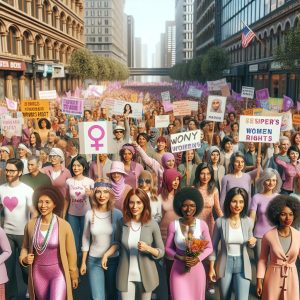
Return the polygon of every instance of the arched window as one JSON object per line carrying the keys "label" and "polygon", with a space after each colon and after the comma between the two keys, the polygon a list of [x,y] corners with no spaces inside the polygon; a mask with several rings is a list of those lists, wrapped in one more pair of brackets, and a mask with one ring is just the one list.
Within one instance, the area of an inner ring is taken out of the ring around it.
{"label": "arched window", "polygon": [[60,14],[59,25],[59,27],[62,32],[64,28],[65,14],[63,12]]}
{"label": "arched window", "polygon": [[52,26],[55,28],[59,27],[58,26],[57,22],[56,24],[57,19],[56,16],[58,15],[58,11],[57,7],[53,7],[52,14]]}
{"label": "arched window", "polygon": [[8,32],[7,39],[7,49],[9,53],[13,54],[17,54],[17,31],[15,27],[10,27]]}
{"label": "arched window", "polygon": [[25,31],[23,34],[22,45],[22,54],[25,56],[30,56],[30,36],[29,32]]}

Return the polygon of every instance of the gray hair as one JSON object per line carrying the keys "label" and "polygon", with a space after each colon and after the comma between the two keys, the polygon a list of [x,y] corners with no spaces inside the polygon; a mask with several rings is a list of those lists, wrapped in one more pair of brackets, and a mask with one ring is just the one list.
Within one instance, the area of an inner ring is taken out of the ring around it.
{"label": "gray hair", "polygon": [[282,181],[278,171],[272,168],[266,168],[261,174],[259,178],[256,183],[256,185],[257,193],[261,193],[260,194],[264,192],[264,182],[269,179],[273,177],[275,174],[277,182],[275,187],[273,191],[271,192],[276,193],[278,193],[280,190],[282,185]]}
{"label": "gray hair", "polygon": [[28,161],[35,160],[37,164],[38,162],[39,164],[40,158],[39,157],[35,155],[32,155],[28,157],[27,160]]}
{"label": "gray hair", "polygon": [[236,158],[239,157],[243,158],[243,159],[245,163],[245,158],[244,154],[240,151],[236,151],[238,152],[233,153],[230,158],[230,161],[228,167],[228,173],[231,174],[233,173],[234,169],[234,163]]}

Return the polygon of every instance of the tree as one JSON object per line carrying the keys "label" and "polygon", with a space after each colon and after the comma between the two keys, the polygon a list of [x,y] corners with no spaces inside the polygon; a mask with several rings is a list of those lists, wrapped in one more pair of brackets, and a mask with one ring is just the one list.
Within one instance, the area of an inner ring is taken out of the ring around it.
{"label": "tree", "polygon": [[299,73],[300,55],[300,21],[298,17],[298,23],[296,27],[292,29],[288,30],[284,36],[284,38],[279,46],[276,51],[275,58],[275,60],[282,64],[282,68],[283,68],[295,73]]}
{"label": "tree", "polygon": [[203,58],[204,57],[199,56],[192,59],[191,64],[189,70],[189,76],[191,79],[192,80],[196,80],[200,82],[203,81],[203,76],[201,70],[201,66]]}
{"label": "tree", "polygon": [[81,80],[90,79],[95,79],[96,77],[96,69],[95,60],[92,53],[87,49],[82,48],[80,49],[76,49],[72,54],[70,60],[70,66],[69,70],[72,75],[78,76]]}
{"label": "tree", "polygon": [[204,56],[203,59],[201,66],[201,71],[206,81],[207,80],[216,80],[222,77],[223,77],[223,72],[224,70],[229,68],[229,58],[224,49],[220,47],[216,46],[210,48]]}
{"label": "tree", "polygon": [[105,57],[98,55],[93,55],[93,57],[96,69],[95,76],[98,82],[99,81],[103,81],[108,80],[110,73],[110,71]]}

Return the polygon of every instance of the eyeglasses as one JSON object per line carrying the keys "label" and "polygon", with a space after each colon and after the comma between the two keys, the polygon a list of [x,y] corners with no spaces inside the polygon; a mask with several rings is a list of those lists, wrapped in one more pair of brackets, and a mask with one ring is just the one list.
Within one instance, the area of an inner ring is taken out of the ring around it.
{"label": "eyeglasses", "polygon": [[50,160],[52,158],[59,158],[59,155],[49,155]]}
{"label": "eyeglasses", "polygon": [[11,174],[15,174],[13,173],[18,172],[18,170],[6,169],[5,168],[5,172]]}
{"label": "eyeglasses", "polygon": [[115,133],[122,133],[124,132],[120,130],[116,130]]}
{"label": "eyeglasses", "polygon": [[145,183],[147,184],[151,184],[151,180],[149,179],[138,179],[138,184],[141,185]]}

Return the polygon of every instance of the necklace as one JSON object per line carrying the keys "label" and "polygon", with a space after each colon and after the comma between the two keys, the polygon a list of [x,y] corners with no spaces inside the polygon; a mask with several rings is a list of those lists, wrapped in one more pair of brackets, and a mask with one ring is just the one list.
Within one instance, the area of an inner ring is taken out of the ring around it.
{"label": "necklace", "polygon": [[54,225],[54,214],[52,214],[52,218],[51,219],[50,224],[47,230],[46,235],[44,238],[42,243],[39,243],[39,238],[41,234],[40,231],[41,231],[41,227],[42,221],[41,223],[42,218],[41,215],[38,219],[35,225],[34,232],[33,241],[33,245],[38,255],[42,255],[45,251],[49,242]]}
{"label": "necklace", "polygon": [[238,228],[240,225],[240,219],[235,221],[231,220],[233,219],[228,219],[230,220],[230,224],[232,228]]}
{"label": "necklace", "polygon": [[286,237],[290,236],[291,232],[290,227],[289,230],[288,234],[285,234],[281,233],[277,228],[278,235],[281,237]]}
{"label": "necklace", "polygon": [[130,223],[130,227],[132,230],[132,231],[136,232],[140,230],[142,225],[143,224],[139,223],[139,227],[135,228],[131,225],[133,225],[131,221]]}
{"label": "necklace", "polygon": [[103,217],[101,217],[97,216],[96,211],[93,210],[94,214],[96,217],[97,218],[101,220],[106,219],[111,217],[112,213],[113,212],[108,212],[110,211],[106,212],[108,215]]}

